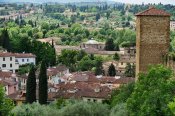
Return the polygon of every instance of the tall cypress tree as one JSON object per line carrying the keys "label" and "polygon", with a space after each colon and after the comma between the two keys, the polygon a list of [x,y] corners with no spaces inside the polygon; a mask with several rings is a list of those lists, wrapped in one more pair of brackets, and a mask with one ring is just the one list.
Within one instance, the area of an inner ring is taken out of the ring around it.
{"label": "tall cypress tree", "polygon": [[111,39],[107,39],[105,45],[105,50],[109,51],[113,51],[115,47],[113,40],[114,39],[109,38]]}
{"label": "tall cypress tree", "polygon": [[110,76],[115,76],[116,74],[115,66],[114,66],[112,62],[110,66],[109,65],[108,74]]}
{"label": "tall cypress tree", "polygon": [[97,59],[95,65],[96,69],[95,70],[95,75],[100,75],[104,74],[104,72],[102,64],[102,59]]}
{"label": "tall cypress tree", "polygon": [[8,52],[12,51],[11,50],[11,48],[9,36],[7,29],[4,29],[2,32],[1,38],[2,46],[3,48],[7,49]]}
{"label": "tall cypress tree", "polygon": [[28,103],[32,103],[36,101],[36,81],[35,70],[34,65],[32,65],[29,73],[26,88],[27,86],[26,93],[26,102]]}
{"label": "tall cypress tree", "polygon": [[47,75],[46,68],[46,64],[44,59],[41,64],[39,78],[39,103],[42,104],[47,104],[48,90]]}

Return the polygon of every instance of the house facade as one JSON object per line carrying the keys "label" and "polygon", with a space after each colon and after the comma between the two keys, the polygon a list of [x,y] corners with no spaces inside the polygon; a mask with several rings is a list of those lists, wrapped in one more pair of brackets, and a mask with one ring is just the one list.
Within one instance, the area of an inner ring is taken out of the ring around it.
{"label": "house facade", "polygon": [[36,56],[30,53],[26,54],[27,53],[20,53],[22,54],[16,53],[15,54],[15,59],[19,64],[20,65],[30,64],[34,64],[35,66],[36,62]]}
{"label": "house facade", "polygon": [[0,54],[0,70],[8,70],[14,72],[19,69],[19,64],[16,60],[15,58],[15,54],[11,53],[7,53],[6,51],[6,53],[2,52]]}
{"label": "house facade", "polygon": [[0,70],[5,70],[12,71],[14,73],[18,70],[20,65],[29,64],[34,64],[35,66],[36,62],[36,59],[35,61],[36,56],[32,54],[17,53],[1,52],[0,55]]}

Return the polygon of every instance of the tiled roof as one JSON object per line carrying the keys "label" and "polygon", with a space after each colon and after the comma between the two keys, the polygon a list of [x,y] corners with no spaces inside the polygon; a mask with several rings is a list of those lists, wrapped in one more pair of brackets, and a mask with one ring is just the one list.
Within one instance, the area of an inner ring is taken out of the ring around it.
{"label": "tiled roof", "polygon": [[[63,84],[59,85],[59,91],[58,91],[56,96],[57,98],[62,97],[67,99],[72,98],[80,98],[84,97],[93,98],[97,98],[106,99],[110,97],[111,91],[108,87],[104,86],[102,86],[99,84],[89,83],[81,82],[77,82],[75,83],[71,83]],[[97,91],[95,90],[96,88],[97,90]]]}
{"label": "tiled roof", "polygon": [[9,71],[7,72],[0,71],[0,78],[8,78],[12,77],[12,75],[13,73]]}
{"label": "tiled roof", "polygon": [[15,54],[7,52],[0,52],[0,57],[8,57],[15,56]]}
{"label": "tiled roof", "polygon": [[54,76],[61,72],[68,70],[68,68],[64,65],[60,65],[60,66],[48,68],[47,71],[47,75],[50,76]]}
{"label": "tiled roof", "polygon": [[14,53],[15,57],[18,58],[29,58],[36,57],[34,54],[28,53]]}
{"label": "tiled roof", "polygon": [[89,71],[86,71],[82,72],[77,72],[73,73],[70,77],[69,75],[69,80],[75,81],[78,82],[91,82],[96,83],[100,82],[96,77],[94,73]]}
{"label": "tiled roof", "polygon": [[160,10],[153,7],[150,8],[144,11],[137,13],[136,16],[172,16],[170,14],[163,10]]}
{"label": "tiled roof", "polygon": [[25,58],[36,57],[36,56],[30,53],[16,53],[4,52],[0,52],[0,57],[13,57],[11,56],[15,57],[14,56],[17,58]]}
{"label": "tiled roof", "polygon": [[112,83],[115,84],[113,83],[118,84],[125,84],[130,83],[135,81],[135,79],[131,77],[123,77],[118,79],[117,79]]}

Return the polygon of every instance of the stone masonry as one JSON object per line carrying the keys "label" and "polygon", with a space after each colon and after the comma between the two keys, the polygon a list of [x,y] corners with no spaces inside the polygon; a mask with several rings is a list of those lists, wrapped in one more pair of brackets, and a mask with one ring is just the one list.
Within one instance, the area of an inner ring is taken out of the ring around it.
{"label": "stone masonry", "polygon": [[162,10],[158,10],[158,9],[152,7],[147,10],[140,13],[136,14],[136,55],[136,75],[141,72],[146,73],[147,69],[148,69],[149,65],[159,64],[163,64],[164,63],[163,58],[168,54],[169,48],[169,44],[170,38],[169,40],[170,32],[170,14],[169,14]]}

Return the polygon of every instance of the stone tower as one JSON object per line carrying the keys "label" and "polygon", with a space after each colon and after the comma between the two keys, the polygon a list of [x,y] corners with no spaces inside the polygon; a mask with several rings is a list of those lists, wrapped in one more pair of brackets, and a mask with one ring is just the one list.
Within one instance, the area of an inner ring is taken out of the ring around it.
{"label": "stone tower", "polygon": [[165,57],[168,53],[169,49],[169,44],[170,38],[169,40],[170,32],[170,14],[162,10],[159,10],[153,7],[146,10],[137,14],[136,15],[136,75],[141,72],[145,73],[147,70],[149,65],[159,64],[163,64],[164,55]]}

